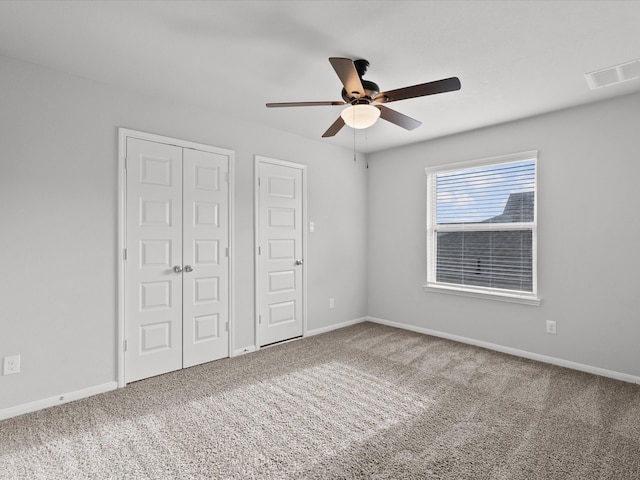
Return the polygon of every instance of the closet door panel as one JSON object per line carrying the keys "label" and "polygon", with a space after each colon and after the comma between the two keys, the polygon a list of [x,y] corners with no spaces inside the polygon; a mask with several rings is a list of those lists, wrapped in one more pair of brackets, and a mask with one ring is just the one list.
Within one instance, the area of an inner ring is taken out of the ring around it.
{"label": "closet door panel", "polygon": [[188,367],[228,356],[229,286],[228,237],[229,211],[228,198],[228,156],[185,148],[183,167],[184,176],[183,183],[184,214],[183,219],[183,257],[184,261],[183,286],[183,366]]}
{"label": "closet door panel", "polygon": [[128,138],[126,162],[126,253],[125,309],[127,349],[125,353],[125,371],[126,383],[182,368],[182,275],[173,268],[182,266],[182,149],[174,146],[132,138]]}

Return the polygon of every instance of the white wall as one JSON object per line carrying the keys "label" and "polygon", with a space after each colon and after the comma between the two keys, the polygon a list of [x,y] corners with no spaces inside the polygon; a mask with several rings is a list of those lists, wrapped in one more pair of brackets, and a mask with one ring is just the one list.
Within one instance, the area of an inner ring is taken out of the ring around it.
{"label": "white wall", "polygon": [[[308,218],[316,222],[316,233],[308,235],[308,329],[314,330],[360,318],[366,314],[366,170],[363,160],[354,161],[351,151],[217,115],[205,109],[129,92],[6,58],[0,57],[0,243],[1,247],[0,306],[0,357],[22,354],[22,373],[0,377],[0,410],[108,384],[116,380],[117,286],[117,130],[118,126],[231,149],[236,152],[235,213],[235,350],[253,346],[253,171],[255,154],[308,164]],[[336,309],[328,310],[328,297],[336,297]]]}
{"label": "white wall", "polygon": [[[640,95],[633,95],[370,155],[369,160],[369,278],[368,313],[373,317],[419,329],[431,330],[633,376],[640,377],[640,296],[638,292],[640,265],[640,219],[638,195],[640,180]],[[427,292],[422,287],[425,282],[425,166],[538,149],[538,214],[539,292],[543,303],[538,307]],[[557,320],[557,336],[545,334],[546,319]]]}

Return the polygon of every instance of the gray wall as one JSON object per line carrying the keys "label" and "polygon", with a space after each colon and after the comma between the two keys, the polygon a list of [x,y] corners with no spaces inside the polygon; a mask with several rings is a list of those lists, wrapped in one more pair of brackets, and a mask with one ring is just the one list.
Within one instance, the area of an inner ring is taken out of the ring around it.
{"label": "gray wall", "polygon": [[[640,301],[638,275],[640,271],[640,222],[638,192],[640,177],[640,95],[633,95],[370,155],[369,160],[369,315],[420,329],[429,330],[640,377]],[[426,182],[424,172],[425,167],[538,149],[538,171],[538,282],[542,303],[539,307],[423,291],[422,287],[426,280],[425,257]],[[546,319],[557,320],[557,336],[545,334]]]}
{"label": "gray wall", "polygon": [[[253,258],[253,171],[255,154],[308,164],[308,219],[316,222],[316,233],[308,234],[308,329],[315,330],[359,318],[366,315],[366,169],[363,160],[353,161],[352,151],[227,118],[201,108],[128,92],[0,56],[0,223],[1,227],[0,326],[0,357],[16,354],[22,355],[22,374],[0,377],[0,410],[116,381],[117,281],[117,127],[123,127],[231,149],[236,152],[235,213],[235,308],[236,350],[254,345]],[[329,311],[328,298],[334,296],[336,307]]]}
{"label": "gray wall", "polygon": [[[0,377],[0,410],[116,381],[117,195],[117,130],[119,126],[231,149],[236,152],[235,233],[236,350],[253,345],[253,158],[255,154],[308,164],[308,218],[316,223],[316,233],[308,235],[308,325],[311,330],[334,326],[365,315],[593,366],[639,377],[640,296],[636,293],[640,237],[636,192],[640,175],[638,121],[640,94],[371,155],[367,171],[362,160],[353,161],[352,152],[219,115],[201,108],[146,96],[0,57],[0,248],[3,274],[0,278],[0,356],[22,354],[22,374]],[[425,166],[539,149],[539,291],[544,303],[536,307],[425,292]],[[556,337],[543,333],[546,318],[559,322]],[[336,309],[328,310],[328,298],[336,298]]]}

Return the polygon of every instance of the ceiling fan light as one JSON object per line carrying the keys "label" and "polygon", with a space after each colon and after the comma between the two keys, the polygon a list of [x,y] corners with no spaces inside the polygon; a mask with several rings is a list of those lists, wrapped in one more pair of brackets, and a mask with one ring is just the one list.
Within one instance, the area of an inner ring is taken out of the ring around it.
{"label": "ceiling fan light", "polygon": [[373,125],[380,116],[381,113],[379,109],[374,106],[367,104],[356,104],[358,105],[353,105],[346,108],[342,111],[341,116],[347,126],[357,129],[364,129]]}

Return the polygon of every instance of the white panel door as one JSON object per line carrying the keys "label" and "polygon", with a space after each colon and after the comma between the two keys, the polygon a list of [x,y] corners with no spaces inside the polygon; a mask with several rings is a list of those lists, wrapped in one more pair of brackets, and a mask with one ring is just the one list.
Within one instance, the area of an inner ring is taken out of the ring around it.
{"label": "white panel door", "polygon": [[259,337],[261,346],[300,336],[303,332],[303,276],[302,213],[303,201],[302,170],[298,168],[262,162],[258,165],[259,172],[259,320]]}
{"label": "white panel door", "polygon": [[182,148],[163,144],[128,138],[127,143],[126,208],[127,256],[125,270],[125,308],[127,349],[125,355],[126,381],[129,382],[182,368],[182,274],[175,271],[174,267],[182,268]]}
{"label": "white panel door", "polygon": [[190,149],[184,149],[184,182],[183,259],[185,264],[183,272],[183,366],[187,367],[229,356],[229,341],[228,322],[229,318],[228,253],[229,224],[228,213],[228,156]]}
{"label": "white panel door", "polygon": [[126,238],[125,285],[125,383],[134,381],[229,356],[229,193],[229,156],[129,137],[126,144]]}

